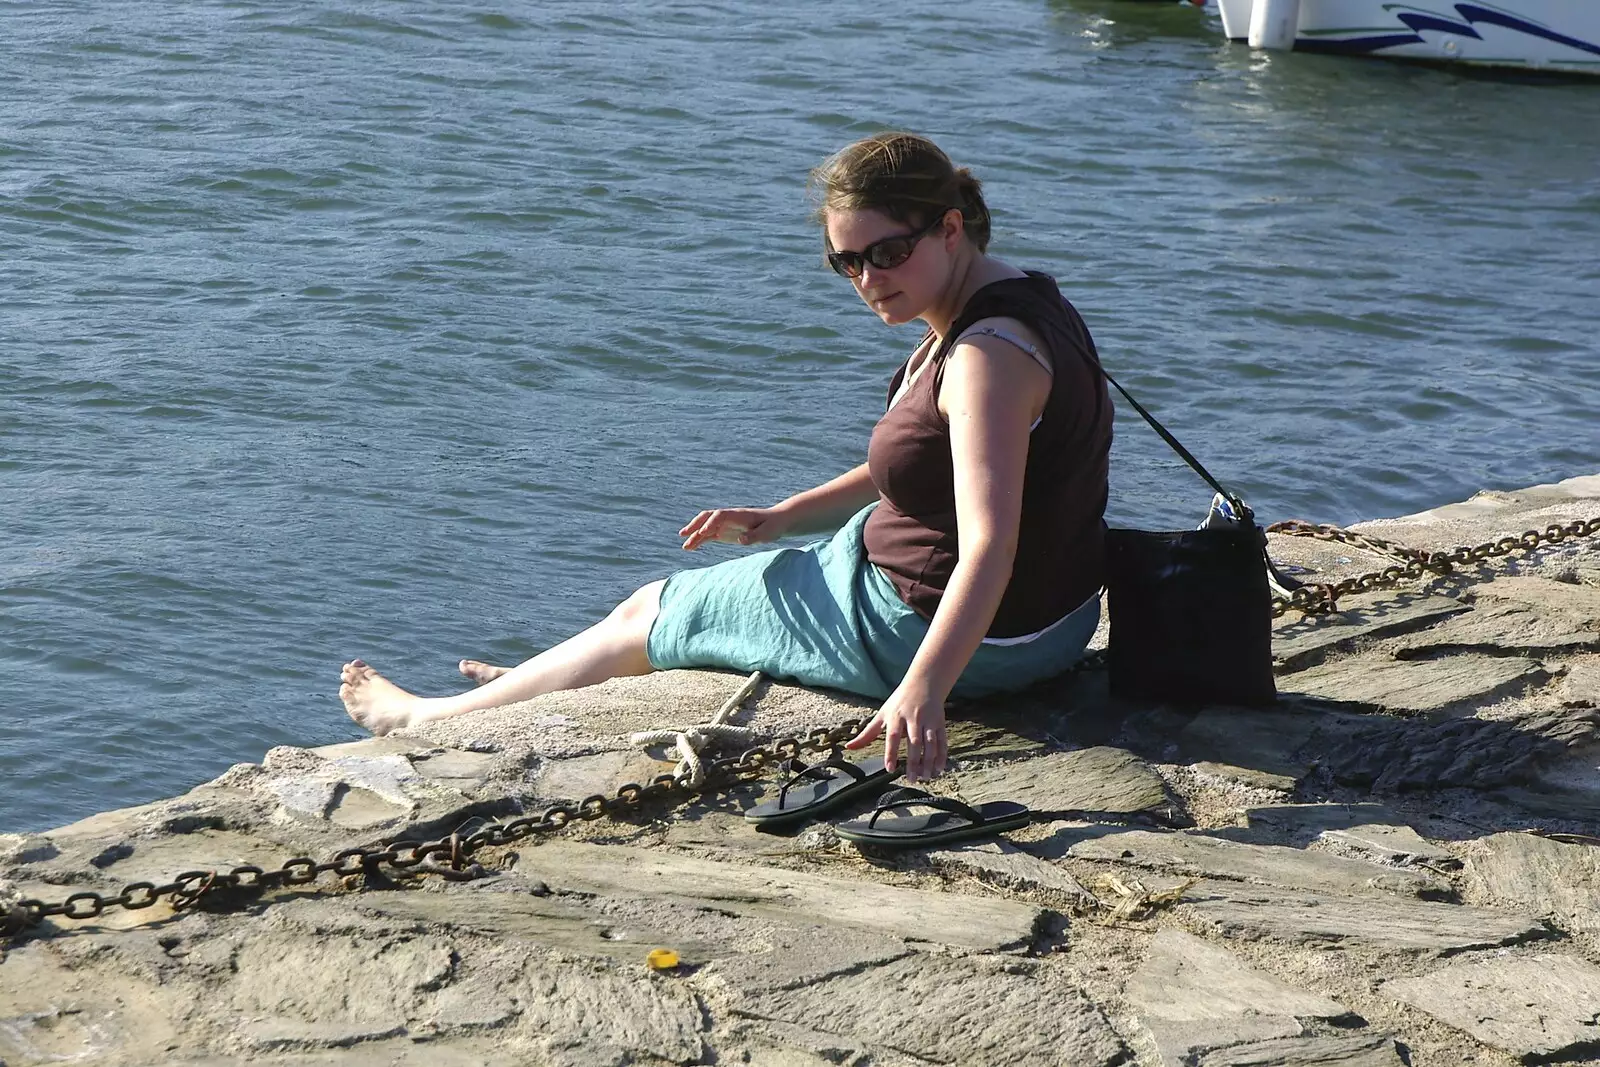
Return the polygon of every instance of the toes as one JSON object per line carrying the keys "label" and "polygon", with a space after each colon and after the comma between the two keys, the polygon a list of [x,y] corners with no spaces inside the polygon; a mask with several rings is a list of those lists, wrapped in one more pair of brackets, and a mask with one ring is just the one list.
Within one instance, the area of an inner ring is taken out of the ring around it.
{"label": "toes", "polygon": [[375,676],[377,672],[361,660],[357,659],[345,664],[340,671],[343,682],[353,685],[370,679]]}
{"label": "toes", "polygon": [[460,673],[477,684],[484,684],[496,678],[505,673],[505,669],[478,660],[462,659],[457,666]]}

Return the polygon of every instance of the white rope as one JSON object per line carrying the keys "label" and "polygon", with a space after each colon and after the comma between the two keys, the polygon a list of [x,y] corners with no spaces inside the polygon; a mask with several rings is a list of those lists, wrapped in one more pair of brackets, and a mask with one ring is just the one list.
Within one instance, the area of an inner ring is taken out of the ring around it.
{"label": "white rope", "polygon": [[[19,932],[27,926],[27,912],[21,907],[22,893],[10,882],[0,878],[0,937]],[[4,948],[0,945],[0,959],[4,959]]]}
{"label": "white rope", "polygon": [[666,728],[632,734],[630,739],[634,744],[647,745],[665,742],[674,742],[667,754],[678,759],[674,772],[681,780],[687,773],[689,787],[698,788],[704,784],[706,775],[700,753],[712,743],[729,741],[750,742],[756,738],[756,731],[749,727],[727,725],[726,721],[752,693],[764,678],[762,672],[756,671],[751,674],[740,688],[706,723],[680,728]]}

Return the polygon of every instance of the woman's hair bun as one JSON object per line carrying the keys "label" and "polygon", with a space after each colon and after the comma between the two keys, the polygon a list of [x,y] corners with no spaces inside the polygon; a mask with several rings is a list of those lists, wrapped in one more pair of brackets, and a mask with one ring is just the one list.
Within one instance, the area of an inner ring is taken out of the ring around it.
{"label": "woman's hair bun", "polygon": [[961,211],[967,236],[980,251],[986,251],[990,237],[990,214],[981,190],[981,183],[967,167],[956,168],[946,154],[930,139],[907,132],[891,132],[872,135],[845,147],[812,171],[810,184],[817,202],[817,218],[823,222],[829,210],[877,210],[909,225],[924,225],[939,213],[953,208]]}

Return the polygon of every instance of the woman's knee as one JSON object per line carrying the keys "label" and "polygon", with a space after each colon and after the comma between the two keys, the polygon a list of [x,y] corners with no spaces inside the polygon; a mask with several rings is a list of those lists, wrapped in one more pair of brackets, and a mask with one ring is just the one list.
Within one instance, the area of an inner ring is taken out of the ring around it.
{"label": "woman's knee", "polygon": [[641,587],[617,606],[611,614],[611,620],[619,624],[636,625],[648,625],[653,621],[659,610],[661,592],[665,584],[665,580],[659,580]]}

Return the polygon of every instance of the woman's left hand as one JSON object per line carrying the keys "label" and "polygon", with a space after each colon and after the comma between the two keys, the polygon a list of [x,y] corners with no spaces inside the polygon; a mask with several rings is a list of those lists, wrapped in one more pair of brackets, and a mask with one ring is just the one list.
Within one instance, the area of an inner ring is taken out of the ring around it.
{"label": "woman's left hand", "polygon": [[944,772],[947,755],[947,743],[943,696],[907,679],[890,695],[871,722],[843,747],[853,750],[867,747],[881,735],[885,737],[885,768],[895,770],[902,740],[906,745],[905,777],[910,782],[935,777]]}

